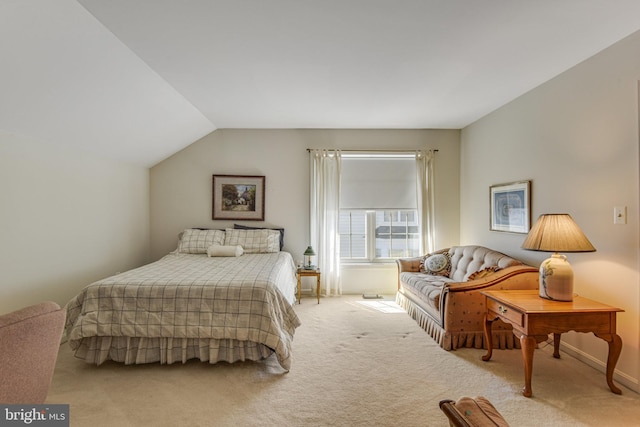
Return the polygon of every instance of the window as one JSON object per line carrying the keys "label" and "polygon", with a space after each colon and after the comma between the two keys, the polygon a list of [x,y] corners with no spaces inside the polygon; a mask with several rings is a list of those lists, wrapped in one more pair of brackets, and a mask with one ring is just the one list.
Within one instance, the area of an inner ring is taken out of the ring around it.
{"label": "window", "polygon": [[416,209],[408,211],[374,211],[375,217],[375,258],[396,258],[403,257],[418,256],[419,247],[417,213]]}
{"label": "window", "polygon": [[411,154],[377,154],[355,155],[343,154],[342,162],[340,222],[339,226],[341,259],[348,262],[388,262],[393,259],[403,257],[418,256],[419,249],[418,218],[416,204],[416,181],[415,156]]}
{"label": "window", "polygon": [[340,213],[339,229],[340,239],[340,253],[342,259],[363,260],[367,260],[367,215],[366,211],[347,210],[341,208]]}
{"label": "window", "polygon": [[367,262],[386,261],[401,257],[419,256],[419,248],[417,214],[417,210],[353,210],[341,209],[340,216],[340,251],[342,259],[352,262]]}

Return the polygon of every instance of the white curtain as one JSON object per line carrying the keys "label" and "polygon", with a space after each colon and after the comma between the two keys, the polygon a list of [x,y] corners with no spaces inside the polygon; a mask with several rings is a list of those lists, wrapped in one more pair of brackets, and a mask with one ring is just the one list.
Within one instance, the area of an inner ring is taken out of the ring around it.
{"label": "white curtain", "polygon": [[311,150],[310,155],[310,166],[311,170],[310,191],[310,242],[317,255],[317,264],[321,272],[321,286],[324,290],[326,296],[341,295],[342,289],[340,278],[340,256],[339,213],[341,161],[341,154],[339,150]]}
{"label": "white curtain", "polygon": [[420,254],[426,254],[434,251],[435,218],[434,201],[434,168],[435,152],[432,150],[416,151],[416,177],[417,203],[420,243]]}

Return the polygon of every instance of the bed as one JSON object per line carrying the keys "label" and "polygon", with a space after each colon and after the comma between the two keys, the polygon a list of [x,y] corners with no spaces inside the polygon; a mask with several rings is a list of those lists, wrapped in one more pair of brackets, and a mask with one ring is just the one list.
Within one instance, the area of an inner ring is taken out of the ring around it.
{"label": "bed", "polygon": [[263,359],[275,353],[279,364],[288,371],[291,365],[291,347],[294,333],[300,322],[293,308],[296,288],[295,265],[290,254],[282,250],[281,232],[277,230],[201,230],[189,229],[181,233],[177,250],[150,264],[96,282],[86,287],[66,305],[67,317],[65,333],[76,357],[98,366],[108,360],[130,364],[138,364],[158,362],[168,364],[195,359],[212,363]]}

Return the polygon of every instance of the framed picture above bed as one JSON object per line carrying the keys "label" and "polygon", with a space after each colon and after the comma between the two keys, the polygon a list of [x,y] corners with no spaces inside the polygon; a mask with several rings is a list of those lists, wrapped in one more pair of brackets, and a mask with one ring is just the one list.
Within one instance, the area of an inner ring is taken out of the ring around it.
{"label": "framed picture above bed", "polygon": [[527,234],[529,232],[530,226],[531,211],[530,204],[530,193],[531,181],[520,181],[511,183],[494,185],[490,187],[490,230]]}
{"label": "framed picture above bed", "polygon": [[212,199],[213,203],[212,214],[212,220],[253,220],[264,221],[265,191],[265,176],[213,175],[213,182]]}

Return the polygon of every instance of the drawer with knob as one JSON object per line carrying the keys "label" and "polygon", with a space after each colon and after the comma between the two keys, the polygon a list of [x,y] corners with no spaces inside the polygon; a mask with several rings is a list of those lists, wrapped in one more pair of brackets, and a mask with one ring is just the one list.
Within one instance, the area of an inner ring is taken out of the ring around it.
{"label": "drawer with knob", "polygon": [[524,325],[524,314],[516,309],[512,307],[499,302],[489,298],[487,300],[487,305],[488,309],[495,313],[501,318],[509,323],[523,327]]}

